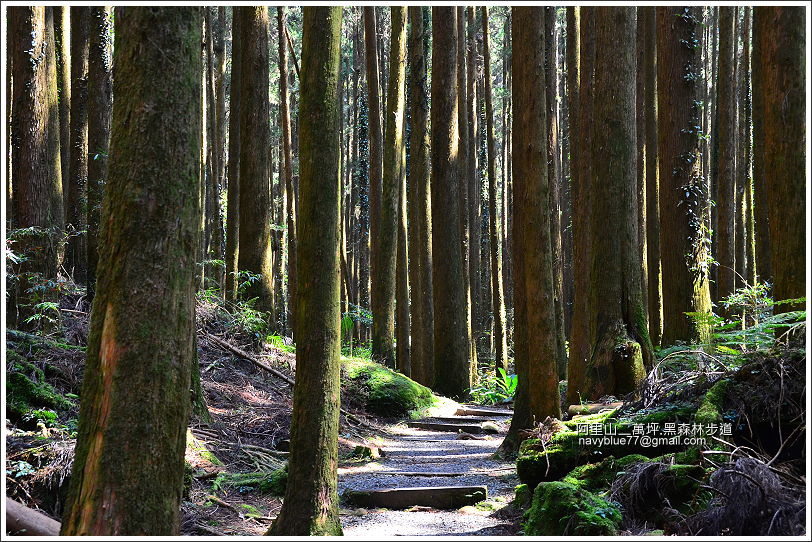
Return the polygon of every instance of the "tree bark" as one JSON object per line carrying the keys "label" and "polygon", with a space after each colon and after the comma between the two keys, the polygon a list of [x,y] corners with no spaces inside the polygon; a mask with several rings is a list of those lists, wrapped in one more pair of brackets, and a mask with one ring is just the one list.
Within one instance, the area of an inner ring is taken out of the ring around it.
{"label": "tree bark", "polygon": [[300,224],[307,225],[298,231],[299,289],[296,300],[297,324],[297,371],[293,402],[293,416],[287,488],[282,508],[267,534],[273,535],[342,535],[338,511],[337,479],[339,411],[340,404],[340,308],[339,262],[340,220],[340,169],[338,86],[340,49],[341,7],[304,7],[301,96],[300,155]]}
{"label": "tree bark", "polygon": [[593,154],[592,150],[594,85],[593,76],[595,61],[595,7],[579,7],[578,28],[578,66],[569,65],[568,70],[576,71],[578,78],[578,93],[570,96],[578,102],[571,109],[572,124],[577,132],[577,149],[574,155],[577,161],[574,165],[573,198],[574,270],[574,300],[569,352],[567,396],[568,404],[580,404],[579,390],[583,388],[590,346],[589,278],[591,266],[591,225],[590,221]]}
{"label": "tree bark", "polygon": [[113,23],[111,7],[92,7],[91,12],[91,25],[88,70],[88,159],[87,210],[88,214],[87,255],[87,281],[88,297],[91,301],[95,293],[96,271],[98,265],[100,216],[105,184],[107,180],[112,106],[112,29]]}
{"label": "tree bark", "polygon": [[[232,54],[229,105],[229,133],[227,174],[226,261],[225,297],[227,301],[236,302],[239,284],[238,267],[239,254],[240,192],[240,134],[242,70],[241,16],[236,8],[232,8]],[[280,87],[284,84],[280,81]]]}
{"label": "tree bark", "polygon": [[506,450],[516,446],[519,431],[533,427],[550,416],[557,418],[561,416],[557,373],[559,350],[554,303],[554,291],[548,169],[547,165],[546,98],[539,88],[545,88],[545,17],[541,7],[515,7],[513,11],[512,25],[513,51],[512,57],[513,89],[513,104],[516,112],[513,130],[513,165],[515,194],[513,199],[515,342],[515,355],[518,386],[513,418],[502,449]]}
{"label": "tree bark", "polygon": [[[629,84],[636,75],[636,53],[635,40],[616,40],[617,35],[634,36],[636,32],[636,8],[602,7],[596,10],[596,57],[595,96],[613,96],[612,100],[595,100],[595,113],[593,117],[595,140],[594,155],[603,157],[593,165],[591,220],[592,241],[589,303],[592,308],[590,320],[591,354],[581,398],[597,399],[605,395],[623,396],[635,390],[646,374],[644,365],[650,364],[652,349],[648,333],[642,289],[642,269],[639,261],[636,144],[636,107],[635,87]],[[605,235],[607,231],[613,232],[612,237]]]}
{"label": "tree bark", "polygon": [[657,55],[656,12],[654,7],[647,6],[638,9],[638,17],[643,19],[644,36],[643,57],[644,85],[645,133],[637,136],[645,138],[646,216],[646,226],[647,250],[649,334],[653,345],[658,347],[661,341],[662,333],[662,270],[660,252],[660,227],[659,182],[657,163],[658,158],[657,139],[657,96],[656,59]]}
{"label": "tree bark", "polygon": [[409,245],[412,304],[412,333],[411,366],[412,378],[423,385],[433,386],[433,340],[432,235],[430,178],[429,133],[427,123],[429,114],[426,55],[428,48],[428,33],[424,20],[427,16],[427,9],[415,6],[409,8],[410,27],[409,42],[409,68],[410,136],[409,189],[409,214],[411,239]]}
{"label": "tree bark", "polygon": [[[661,245],[669,249],[662,252],[663,316],[663,345],[669,345],[678,340],[707,342],[710,330],[703,320],[711,311],[708,275],[708,250],[709,197],[705,181],[701,176],[701,162],[700,135],[695,127],[699,125],[698,101],[700,89],[698,30],[701,8],[657,7],[657,77],[658,99],[658,136],[661,226],[660,233]],[[697,313],[694,320],[685,313]],[[687,48],[686,43],[696,45]]]}
{"label": "tree bark", "polygon": [[502,260],[501,225],[497,215],[496,158],[495,154],[492,87],[488,7],[482,7],[482,22],[484,65],[488,163],[487,167],[488,177],[490,254],[491,270],[491,291],[494,323],[493,334],[493,340],[495,347],[494,365],[508,371],[507,345],[505,332],[506,324],[502,270]]}
{"label": "tree bark", "polygon": [[719,264],[717,272],[717,306],[720,311],[726,314],[721,302],[735,291],[735,264],[736,164],[736,83],[735,79],[736,67],[736,37],[735,28],[736,8],[731,6],[719,6],[719,61],[717,85],[718,121],[717,127],[718,139],[718,167],[716,205],[717,219],[717,233],[715,258]]}
{"label": "tree bark", "polygon": [[288,88],[287,50],[282,36],[286,33],[284,7],[279,6],[277,10],[277,18],[279,38],[280,102],[280,111],[282,127],[285,186],[287,202],[287,239],[289,330],[295,338],[295,329],[296,321],[295,317],[296,297],[298,289],[297,252],[297,222],[298,210],[296,194],[294,187],[291,136],[291,118],[289,106]]}
{"label": "tree bark", "polygon": [[762,94],[762,73],[763,69],[761,63],[762,33],[767,31],[763,26],[764,19],[759,17],[759,10],[753,10],[752,69],[752,83],[753,163],[753,202],[755,223],[756,263],[758,279],[762,282],[772,282],[772,274],[770,234],[764,149],[764,127],[763,120],[764,116]]}
{"label": "tree bark", "polygon": [[466,10],[467,20],[467,108],[468,117],[467,124],[469,145],[467,159],[468,190],[469,200],[468,213],[469,235],[469,269],[471,296],[472,338],[473,356],[477,354],[478,343],[482,335],[483,321],[482,312],[482,274],[481,253],[482,235],[481,196],[482,188],[478,165],[478,116],[477,105],[478,101],[477,84],[478,80],[477,61],[478,56],[474,7],[470,6]]}
{"label": "tree bark", "polygon": [[457,36],[455,7],[432,7],[432,16],[431,149],[432,253],[443,257],[433,257],[434,348],[434,391],[451,398],[464,398],[470,387],[470,348],[466,325],[466,295],[463,271],[461,211],[458,200],[461,178],[459,171],[459,141],[456,48]]}
{"label": "tree bark", "polygon": [[[802,226],[805,214],[805,154],[804,121],[806,117],[805,54],[805,34],[804,9],[799,7],[764,7],[756,7],[760,60],[760,95],[755,98],[761,101],[764,159],[766,199],[769,217],[772,276],[774,281],[773,298],[777,301],[802,298],[805,294],[805,233]],[[802,302],[776,306],[776,312],[804,309]]]}
{"label": "tree bark", "polygon": [[[97,291],[92,310],[76,450],[61,535],[178,535],[184,468],[184,454],[190,406],[189,394],[194,332],[194,273],[198,240],[198,152],[196,135],[199,125],[201,19],[199,8],[116,8],[114,104],[109,181],[104,201]],[[152,288],[137,288],[148,275]],[[161,134],[162,145],[155,145],[155,134]]]}
{"label": "tree bark", "polygon": [[71,89],[71,8],[67,6],[58,6],[50,9],[55,10],[54,17],[54,26],[56,46],[59,105],[60,140],[60,149],[62,184],[65,188],[64,195],[64,206],[67,207],[67,200],[68,194],[67,187],[70,182],[70,149]]}
{"label": "tree bark", "polygon": [[[13,235],[15,251],[25,257],[15,272],[18,277],[16,299],[18,325],[26,330],[55,328],[59,318],[59,314],[48,313],[41,324],[36,320],[38,303],[56,300],[54,287],[48,284],[56,284],[59,253],[59,241],[64,224],[60,144],[60,135],[54,33],[53,10],[40,7],[11,7],[10,12],[13,31],[12,50],[14,73],[12,123],[12,162],[15,166],[13,199],[15,227],[27,230],[23,235]],[[40,288],[40,293],[32,293],[31,288]]]}
{"label": "tree bark", "polygon": [[245,299],[257,298],[255,309],[268,312],[273,312],[273,291],[270,234],[270,195],[269,186],[270,174],[267,150],[270,144],[268,86],[268,29],[269,21],[267,8],[252,8],[242,7],[236,11],[242,18],[241,23],[242,39],[241,102],[252,107],[240,107],[240,185],[239,270],[254,274],[254,280],[245,288]]}

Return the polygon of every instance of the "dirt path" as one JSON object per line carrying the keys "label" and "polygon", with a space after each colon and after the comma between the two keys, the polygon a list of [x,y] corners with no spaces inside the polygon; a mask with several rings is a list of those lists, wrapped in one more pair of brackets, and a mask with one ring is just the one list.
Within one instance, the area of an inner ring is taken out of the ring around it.
{"label": "dirt path", "polygon": [[[506,416],[489,416],[499,428],[498,434],[476,435],[472,438],[460,439],[458,433],[422,430],[410,427],[404,422],[389,427],[379,444],[385,455],[381,459],[356,466],[348,465],[339,469],[339,491],[448,486],[487,486],[487,500],[476,505],[453,510],[441,510],[420,506],[414,506],[405,510],[342,508],[342,524],[345,535],[371,537],[379,536],[456,535],[514,535],[515,525],[499,511],[513,499],[514,488],[518,482],[514,463],[492,458],[507,430]],[[462,415],[440,420],[430,418],[422,421],[475,424]],[[393,472],[407,472],[411,475],[389,475]],[[437,473],[453,474],[450,476],[436,476]],[[413,476],[417,472],[428,476]]]}

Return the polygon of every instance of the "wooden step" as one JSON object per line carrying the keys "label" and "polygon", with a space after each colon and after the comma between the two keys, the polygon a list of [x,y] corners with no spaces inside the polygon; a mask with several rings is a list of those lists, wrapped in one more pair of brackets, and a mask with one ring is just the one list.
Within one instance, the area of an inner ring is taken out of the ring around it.
{"label": "wooden step", "polygon": [[494,416],[500,416],[513,417],[513,410],[491,409],[484,407],[469,407],[463,406],[454,413],[458,416],[479,416],[483,417]]}
{"label": "wooden step", "polygon": [[349,504],[359,507],[372,508],[406,509],[412,506],[426,506],[439,509],[454,509],[484,501],[487,497],[487,488],[483,486],[446,486],[438,487],[399,488],[359,491],[347,490],[342,494]]}
{"label": "wooden step", "polygon": [[481,473],[450,472],[429,472],[407,471],[375,471],[376,476],[377,475],[405,476],[410,477],[456,477],[461,476],[481,474]]}
{"label": "wooden step", "polygon": [[408,426],[414,428],[432,431],[449,432],[462,432],[472,434],[483,434],[487,433],[492,434],[497,432],[488,427],[484,428],[480,425],[476,425],[456,423],[410,422],[409,421]]}

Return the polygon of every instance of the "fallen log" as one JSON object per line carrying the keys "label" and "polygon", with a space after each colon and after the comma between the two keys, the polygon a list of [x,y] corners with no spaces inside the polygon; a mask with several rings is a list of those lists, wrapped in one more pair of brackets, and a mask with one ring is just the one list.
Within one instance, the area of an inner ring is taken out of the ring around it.
{"label": "fallen log", "polygon": [[6,530],[8,534],[27,536],[59,536],[61,526],[60,523],[40,512],[27,507],[12,499],[6,497]]}

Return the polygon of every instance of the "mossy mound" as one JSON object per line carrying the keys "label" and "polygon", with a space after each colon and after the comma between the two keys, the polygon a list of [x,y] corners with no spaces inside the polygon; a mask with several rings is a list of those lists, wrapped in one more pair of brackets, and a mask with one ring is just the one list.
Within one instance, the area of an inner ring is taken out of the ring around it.
{"label": "mossy mound", "polygon": [[240,492],[255,491],[262,494],[267,494],[282,497],[285,493],[288,476],[287,463],[284,466],[270,473],[259,472],[241,473],[220,473],[214,481],[212,485],[212,492],[214,493],[226,488],[233,488]]}
{"label": "mossy mound", "polygon": [[343,362],[345,376],[363,403],[366,410],[375,414],[386,417],[398,417],[407,416],[412,412],[428,408],[434,405],[435,399],[430,389],[421,385],[409,378],[377,363],[357,358],[347,359]]}
{"label": "mossy mound", "polygon": [[68,410],[75,407],[74,403],[60,394],[56,389],[45,381],[45,376],[43,371],[17,354],[9,350],[8,355],[9,361],[12,361],[11,367],[7,372],[6,388],[7,416],[14,421],[18,421],[29,412],[44,408],[59,410]]}
{"label": "mossy mound", "polygon": [[640,462],[649,461],[648,457],[638,454],[633,454],[618,458],[611,456],[597,463],[590,463],[578,466],[568,473],[562,480],[573,485],[592,492],[599,491],[603,491],[609,488],[619,473],[621,473],[629,466]]}
{"label": "mossy mound", "polygon": [[534,492],[532,506],[528,512],[524,530],[526,535],[535,536],[610,536],[618,534],[618,527],[622,518],[619,506],[573,484],[555,481],[538,484]]}

